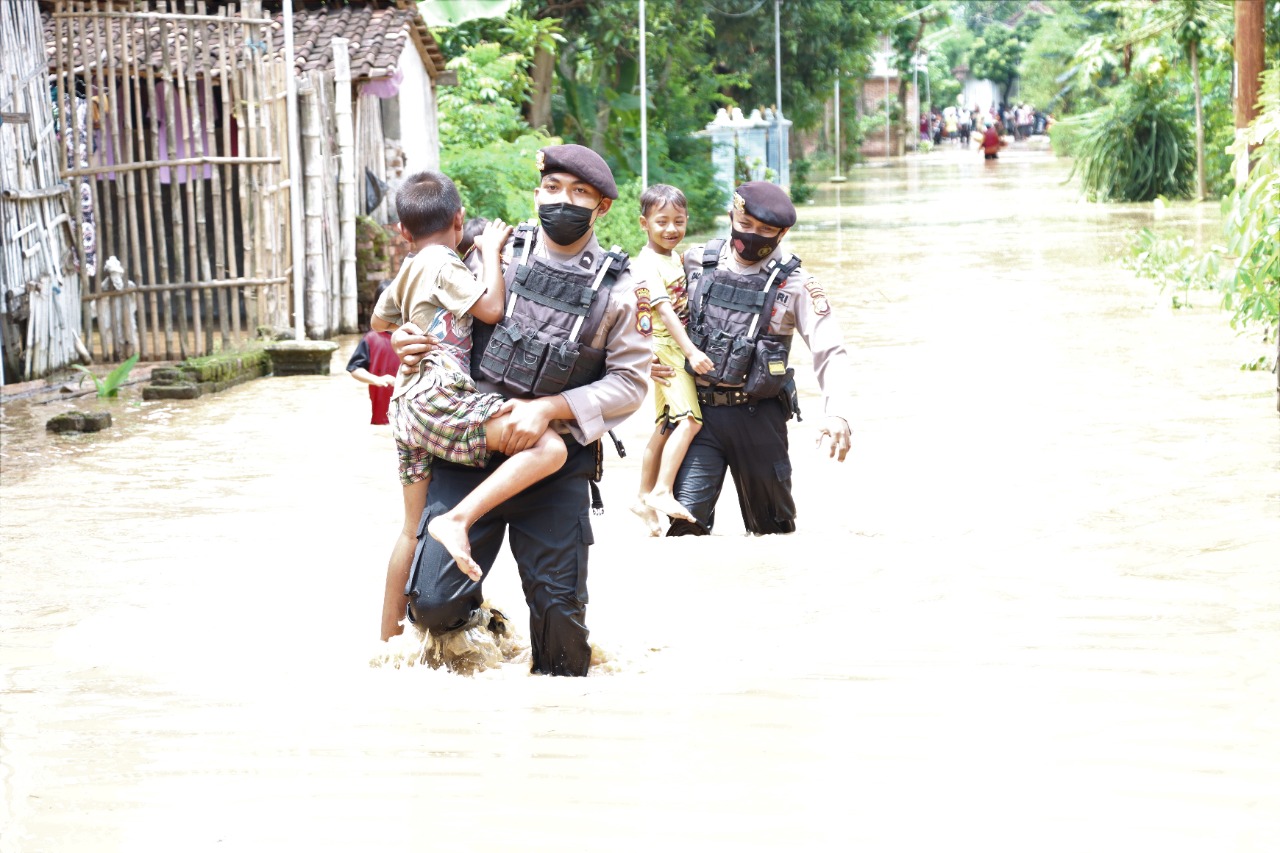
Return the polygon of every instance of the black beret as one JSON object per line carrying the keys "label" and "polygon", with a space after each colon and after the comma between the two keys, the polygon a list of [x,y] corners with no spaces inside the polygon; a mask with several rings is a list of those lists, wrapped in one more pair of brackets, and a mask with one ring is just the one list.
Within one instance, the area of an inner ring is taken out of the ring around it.
{"label": "black beret", "polygon": [[617,200],[618,193],[613,175],[609,167],[600,155],[588,148],[575,144],[565,144],[545,147],[537,152],[536,165],[540,173],[557,172],[569,173],[590,184],[606,198]]}
{"label": "black beret", "polygon": [[788,228],[795,224],[797,216],[795,207],[786,192],[778,185],[765,181],[752,181],[741,185],[736,189],[733,198],[734,209],[747,214],[767,225],[780,228]]}

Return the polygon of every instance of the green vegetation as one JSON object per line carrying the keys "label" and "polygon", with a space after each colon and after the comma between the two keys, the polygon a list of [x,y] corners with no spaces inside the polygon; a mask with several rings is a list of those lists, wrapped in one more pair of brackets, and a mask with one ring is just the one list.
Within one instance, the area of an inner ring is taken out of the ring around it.
{"label": "green vegetation", "polygon": [[81,365],[72,365],[78,370],[82,372],[82,381],[85,376],[90,378],[96,386],[98,398],[113,398],[118,396],[119,388],[125,383],[129,374],[138,361],[139,356],[135,354],[115,368],[103,378],[99,378],[87,368]]}
{"label": "green vegetation", "polygon": [[[1259,116],[1251,126],[1244,144],[1256,146],[1248,179],[1228,200],[1229,212],[1224,231],[1225,243],[1201,253],[1180,235],[1158,235],[1145,229],[1135,242],[1133,265],[1139,274],[1153,279],[1161,288],[1180,288],[1184,304],[1193,288],[1219,291],[1223,306],[1232,312],[1232,326],[1242,330],[1262,328],[1266,334],[1274,334],[1280,319],[1280,70],[1272,69],[1264,74]],[[1233,146],[1235,157],[1250,157],[1246,146]]]}
{"label": "green vegetation", "polygon": [[1178,197],[1186,195],[1191,184],[1194,158],[1190,129],[1185,120],[1182,108],[1171,98],[1167,86],[1146,80],[1136,80],[1124,88],[1112,104],[1073,120],[1080,132],[1072,175],[1079,174],[1084,194],[1094,200],[1149,201],[1161,196]]}

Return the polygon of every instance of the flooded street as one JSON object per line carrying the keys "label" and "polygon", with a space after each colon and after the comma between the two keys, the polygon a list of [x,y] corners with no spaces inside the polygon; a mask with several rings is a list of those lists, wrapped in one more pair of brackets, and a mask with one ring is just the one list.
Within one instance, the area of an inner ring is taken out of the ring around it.
{"label": "flooded street", "polygon": [[[383,574],[402,508],[389,429],[369,426],[367,394],[342,369],[356,339],[344,339],[329,377],[264,378],[197,401],[119,402],[115,428],[93,437],[45,434],[47,417],[87,401],[7,402],[0,427],[0,851],[500,849],[583,850],[983,849],[1017,851],[1272,851],[1280,834],[1280,434],[1273,375],[1239,370],[1275,346],[1235,335],[1212,294],[1193,292],[1185,310],[1117,264],[1126,236],[1144,225],[1215,241],[1217,207],[1080,204],[1052,154],[1015,149],[993,166],[957,150],[853,172],[848,184],[823,186],[787,242],[824,284],[840,316],[855,368],[853,454],[839,466],[812,452],[819,405],[807,350],[795,344],[806,419],[791,430],[800,531],[788,537],[745,538],[731,488],[722,501],[715,537],[649,540],[629,511],[653,407],[648,404],[619,431],[630,454],[620,461],[606,446],[605,515],[594,519],[589,627],[606,660],[587,680],[532,677],[517,663],[470,678],[424,669],[374,668]],[[511,559],[504,554],[485,591],[526,634],[523,598]]]}

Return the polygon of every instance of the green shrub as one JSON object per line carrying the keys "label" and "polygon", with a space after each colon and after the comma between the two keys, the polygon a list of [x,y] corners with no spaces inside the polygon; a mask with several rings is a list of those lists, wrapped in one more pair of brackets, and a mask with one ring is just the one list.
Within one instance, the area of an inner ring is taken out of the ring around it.
{"label": "green shrub", "polygon": [[1138,80],[1121,87],[1114,101],[1107,106],[1079,117],[1080,139],[1071,174],[1080,176],[1083,193],[1091,200],[1150,201],[1158,197],[1188,197],[1193,186],[1195,157],[1191,128],[1184,107],[1179,106],[1165,86]]}
{"label": "green shrub", "polygon": [[642,191],[640,178],[635,178],[629,181],[618,183],[619,196],[614,202],[606,215],[597,219],[595,229],[597,240],[603,248],[607,249],[614,245],[620,245],[633,259],[647,242],[646,232],[639,226],[639,199]]}
{"label": "green shrub", "polygon": [[454,146],[442,151],[441,168],[457,184],[468,217],[500,218],[514,225],[535,215],[533,192],[541,177],[535,165],[536,151],[556,141],[539,134],[527,134],[510,142],[497,140],[480,147]]}

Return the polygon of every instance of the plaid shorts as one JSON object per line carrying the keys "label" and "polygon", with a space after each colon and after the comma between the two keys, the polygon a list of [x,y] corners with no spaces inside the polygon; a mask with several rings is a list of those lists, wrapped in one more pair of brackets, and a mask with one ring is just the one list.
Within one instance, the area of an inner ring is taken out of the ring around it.
{"label": "plaid shorts", "polygon": [[421,481],[429,477],[433,458],[476,467],[484,465],[490,457],[484,425],[505,401],[501,395],[479,392],[471,378],[458,370],[436,365],[412,392],[393,401],[390,413],[399,459],[399,475],[403,486]]}

